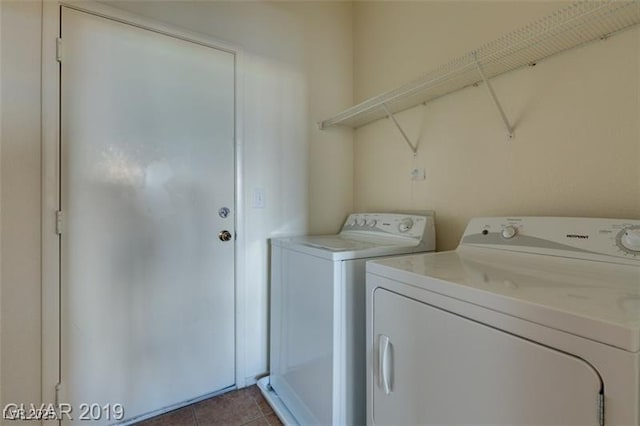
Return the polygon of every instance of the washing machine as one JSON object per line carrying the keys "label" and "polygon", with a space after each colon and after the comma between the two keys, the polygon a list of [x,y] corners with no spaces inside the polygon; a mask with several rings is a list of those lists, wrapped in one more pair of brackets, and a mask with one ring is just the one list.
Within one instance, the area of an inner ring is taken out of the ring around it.
{"label": "washing machine", "polygon": [[285,424],[318,425],[352,425],[365,424],[365,264],[367,260],[401,254],[430,251],[435,250],[435,232],[433,211],[411,214],[375,213],[350,215],[338,235],[310,236],[277,239],[271,240],[271,267],[270,376],[260,380],[258,384],[267,400]]}
{"label": "washing machine", "polygon": [[640,275],[640,220],[528,217],[472,218],[456,251],[400,257],[369,262],[367,266],[367,424],[372,425],[408,424],[445,425],[639,425]]}

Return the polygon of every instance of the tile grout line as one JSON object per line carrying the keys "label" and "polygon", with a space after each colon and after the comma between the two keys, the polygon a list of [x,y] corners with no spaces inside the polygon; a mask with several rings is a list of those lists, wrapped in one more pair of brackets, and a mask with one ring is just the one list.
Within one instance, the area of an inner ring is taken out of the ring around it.
{"label": "tile grout line", "polygon": [[191,404],[190,406],[192,417],[193,423],[195,426],[199,426],[199,423],[197,417],[195,408],[195,404]]}
{"label": "tile grout line", "polygon": [[256,418],[250,421],[250,422],[258,420],[262,418],[263,419],[266,421],[266,419],[262,410],[258,403],[253,395],[247,392],[247,393],[253,402],[259,414]]}
{"label": "tile grout line", "polygon": [[[271,414],[275,412],[273,410],[272,408],[264,398],[261,394],[258,394],[258,397],[251,395],[252,398],[257,405],[259,410],[266,419],[266,416]],[[272,412],[266,413],[265,412],[258,401],[260,399],[262,399],[266,403],[269,408],[269,409]]]}

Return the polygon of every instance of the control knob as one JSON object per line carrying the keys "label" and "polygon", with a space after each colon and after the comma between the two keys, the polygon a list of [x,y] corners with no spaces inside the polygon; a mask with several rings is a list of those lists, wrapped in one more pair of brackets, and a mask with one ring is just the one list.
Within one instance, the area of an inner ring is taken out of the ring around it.
{"label": "control knob", "polygon": [[378,222],[374,219],[369,219],[366,221],[366,225],[370,227],[374,227],[377,223]]}
{"label": "control knob", "polygon": [[366,222],[365,219],[360,217],[356,219],[356,224],[359,226],[364,226]]}
{"label": "control knob", "polygon": [[501,233],[502,237],[506,239],[510,239],[514,237],[517,233],[517,228],[512,225],[508,225],[503,228]]}
{"label": "control knob", "polygon": [[400,223],[398,227],[398,228],[401,233],[405,233],[409,231],[413,226],[413,220],[410,218],[404,218]]}
{"label": "control knob", "polygon": [[635,226],[624,229],[621,233],[619,237],[619,241],[621,248],[625,249],[630,252],[640,252],[640,226]]}

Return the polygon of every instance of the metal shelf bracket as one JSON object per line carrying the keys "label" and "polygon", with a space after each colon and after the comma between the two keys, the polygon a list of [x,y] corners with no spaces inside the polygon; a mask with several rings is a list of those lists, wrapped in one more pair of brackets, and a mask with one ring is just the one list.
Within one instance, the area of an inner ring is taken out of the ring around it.
{"label": "metal shelf bracket", "polygon": [[475,52],[474,55],[475,63],[479,73],[490,95],[500,114],[505,126],[508,133],[508,138],[511,139],[514,137],[514,130],[507,117],[494,91],[484,72],[480,63],[477,58],[477,54]]}
{"label": "metal shelf bracket", "polygon": [[380,105],[384,110],[387,115],[392,121],[395,125],[401,134],[404,140],[412,151],[414,156],[416,156],[418,148],[417,142],[416,145],[412,144],[410,140],[405,132],[391,111],[387,107],[384,103]]}

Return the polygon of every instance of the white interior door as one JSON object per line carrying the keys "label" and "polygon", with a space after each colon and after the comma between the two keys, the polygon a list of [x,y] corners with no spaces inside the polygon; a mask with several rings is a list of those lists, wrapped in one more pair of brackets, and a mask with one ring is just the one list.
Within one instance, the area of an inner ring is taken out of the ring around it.
{"label": "white interior door", "polygon": [[598,399],[602,388],[601,379],[594,369],[582,359],[512,335],[391,292],[378,288],[374,293],[372,350],[375,355],[373,364],[372,399],[368,408],[370,423],[378,425],[482,425],[577,426],[598,425],[600,418]]}
{"label": "white interior door", "polygon": [[[234,54],[64,7],[61,22],[62,53],[61,84],[61,202],[64,224],[61,240],[61,401],[71,403],[77,421],[82,403],[123,404],[127,420],[234,385],[234,240],[223,242],[217,236],[222,229],[234,234]],[[231,211],[225,219],[217,211],[225,206]],[[114,423],[110,418],[103,412],[99,423]]]}

